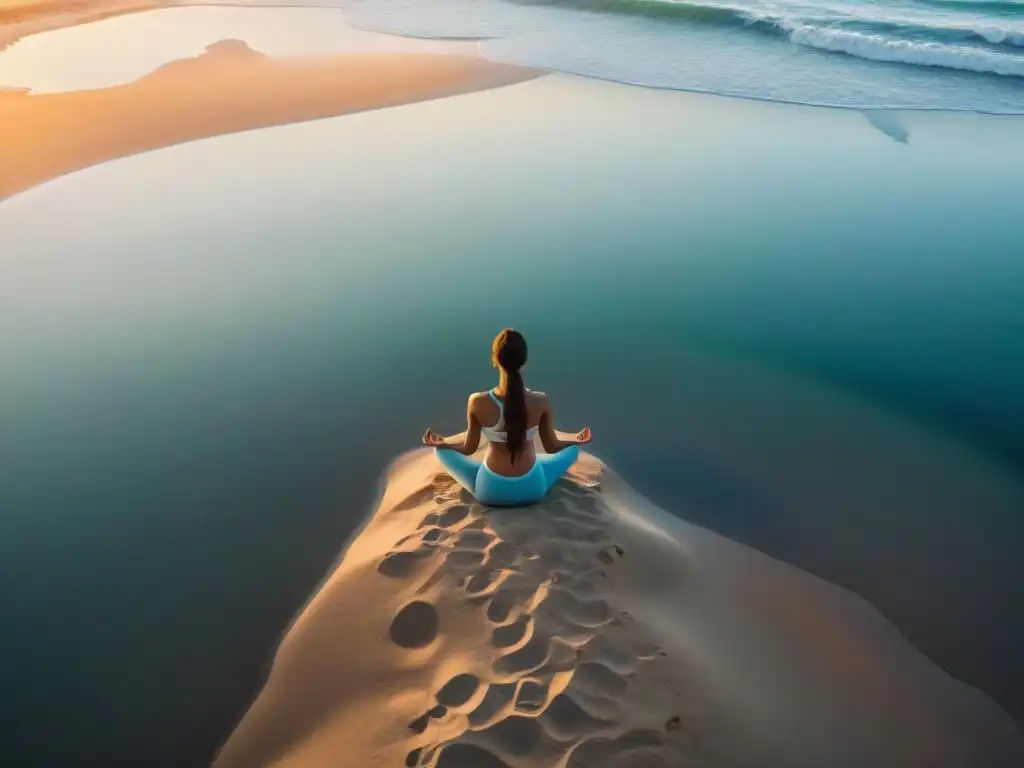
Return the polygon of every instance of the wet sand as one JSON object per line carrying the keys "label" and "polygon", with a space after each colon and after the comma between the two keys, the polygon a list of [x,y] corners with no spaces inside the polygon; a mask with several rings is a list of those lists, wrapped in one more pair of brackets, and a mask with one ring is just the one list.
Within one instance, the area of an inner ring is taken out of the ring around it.
{"label": "wet sand", "polygon": [[167,64],[135,82],[101,89],[37,95],[21,90],[0,91],[0,114],[6,131],[0,154],[0,200],[54,178],[102,162],[200,138],[387,107],[499,86],[536,77],[537,71],[491,63],[471,56],[445,54],[347,53],[309,57],[282,58],[264,56],[240,40],[224,40],[210,46],[201,56]]}

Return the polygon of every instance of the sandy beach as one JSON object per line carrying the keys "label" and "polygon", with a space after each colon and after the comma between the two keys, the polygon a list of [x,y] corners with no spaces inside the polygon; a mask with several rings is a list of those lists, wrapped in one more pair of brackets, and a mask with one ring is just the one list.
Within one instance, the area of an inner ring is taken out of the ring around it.
{"label": "sandy beach", "polygon": [[1024,740],[1012,720],[985,695],[954,680],[917,651],[868,604],[856,596],[706,530],[686,524],[648,504],[598,460],[585,456],[547,500],[529,509],[496,510],[478,505],[443,472],[431,453],[421,449],[396,460],[377,510],[284,638],[262,693],[213,764],[218,768],[349,766],[439,766],[443,768],[664,767],[691,765],[796,768],[894,766],[905,768],[1007,766],[1024,761]]}
{"label": "sandy beach", "polygon": [[360,53],[288,59],[266,57],[240,40],[223,40],[196,58],[171,63],[132,83],[102,89],[52,94],[34,94],[22,91],[0,91],[0,117],[4,122],[5,139],[0,148],[0,200],[61,175],[95,164],[173,144],[229,133],[398,105],[517,82],[537,76],[537,71],[494,64],[471,56],[436,54],[386,54]]}

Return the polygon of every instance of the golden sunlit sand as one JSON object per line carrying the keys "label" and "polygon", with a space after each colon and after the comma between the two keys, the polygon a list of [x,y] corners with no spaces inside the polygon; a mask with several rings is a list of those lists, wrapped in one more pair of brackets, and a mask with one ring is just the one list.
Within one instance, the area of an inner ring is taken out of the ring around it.
{"label": "golden sunlit sand", "polygon": [[527,508],[501,510],[480,506],[447,476],[431,453],[420,449],[399,459],[390,470],[380,506],[284,638],[261,694],[215,760],[215,768],[364,768],[368,766],[436,766],[440,768],[672,768],[689,765],[829,768],[995,766],[1024,755],[1016,725],[989,698],[950,677],[910,645],[876,610],[854,595],[727,539],[672,517],[643,500],[597,459],[586,455],[543,503]]}
{"label": "golden sunlit sand", "polygon": [[205,137],[404,104],[512,83],[537,76],[537,71],[491,63],[477,57],[451,54],[345,53],[311,57],[277,58],[265,56],[237,40],[226,40],[212,45],[199,57],[173,62],[134,82],[102,89],[37,95],[21,90],[0,91],[0,120],[4,127],[4,141],[0,146],[0,200],[48,180],[108,160]]}
{"label": "golden sunlit sand", "polygon": [[162,2],[152,0],[0,0],[0,51],[19,39],[30,35],[123,14],[160,8],[177,4],[173,2]]}

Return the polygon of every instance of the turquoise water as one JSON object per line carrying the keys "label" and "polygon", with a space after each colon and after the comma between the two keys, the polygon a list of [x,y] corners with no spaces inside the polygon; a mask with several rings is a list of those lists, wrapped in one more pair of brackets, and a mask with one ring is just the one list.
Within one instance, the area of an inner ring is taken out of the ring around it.
{"label": "turquoise water", "polygon": [[481,39],[480,50],[492,59],[635,84],[789,102],[849,107],[957,110],[1024,114],[1024,3],[1008,0],[471,0],[335,0],[328,3],[345,9],[353,22],[372,29],[421,37],[464,37]]}
{"label": "turquoise water", "polygon": [[242,712],[280,633],[369,508],[385,465],[429,427],[457,430],[466,392],[488,386],[488,341],[504,325],[520,326],[532,344],[529,383],[552,393],[565,426],[592,425],[596,449],[638,490],[674,512],[860,592],[945,669],[987,691],[1020,720],[1024,591],[1017,564],[1024,526],[1024,264],[1017,255],[1018,188],[1024,164],[1017,121],[971,115],[903,115],[909,143],[893,142],[859,114],[646,90],[565,77],[552,77],[504,89],[397,109],[208,140],[130,158],[62,178],[0,204],[0,457],[3,466],[0,574],[7,585],[3,685],[24,716],[8,754],[33,754],[26,764],[66,764],[72,755],[111,764],[192,765],[203,763]]}

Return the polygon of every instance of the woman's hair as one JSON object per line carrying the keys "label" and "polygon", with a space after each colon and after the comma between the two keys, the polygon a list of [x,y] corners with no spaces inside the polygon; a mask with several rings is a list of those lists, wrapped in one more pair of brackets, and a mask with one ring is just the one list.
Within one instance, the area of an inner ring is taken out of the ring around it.
{"label": "woman's hair", "polygon": [[524,448],[527,429],[527,413],[525,389],[520,370],[527,361],[527,344],[522,334],[512,328],[506,328],[499,333],[492,345],[492,362],[506,373],[507,387],[504,397],[504,418],[507,444],[509,449],[512,465]]}

